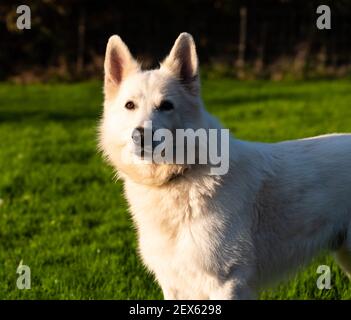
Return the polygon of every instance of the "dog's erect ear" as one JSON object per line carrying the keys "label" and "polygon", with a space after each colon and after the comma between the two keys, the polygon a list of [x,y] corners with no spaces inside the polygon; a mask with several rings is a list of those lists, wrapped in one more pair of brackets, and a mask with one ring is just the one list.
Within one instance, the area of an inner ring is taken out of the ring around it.
{"label": "dog's erect ear", "polygon": [[121,83],[126,76],[130,74],[139,70],[139,66],[132,56],[128,48],[119,36],[114,35],[109,38],[106,50],[104,65],[105,76],[104,81],[104,90],[106,99],[111,98],[116,94]]}
{"label": "dog's erect ear", "polygon": [[161,69],[166,69],[174,74],[192,93],[197,94],[199,89],[199,80],[198,59],[195,44],[193,38],[190,34],[186,33],[181,33],[175,42],[172,48],[170,54],[166,58],[161,64]]}

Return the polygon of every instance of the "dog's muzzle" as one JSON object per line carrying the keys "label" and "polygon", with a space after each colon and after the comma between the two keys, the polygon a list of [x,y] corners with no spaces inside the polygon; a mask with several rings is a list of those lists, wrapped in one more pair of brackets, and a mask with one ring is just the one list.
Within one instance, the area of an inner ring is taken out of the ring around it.
{"label": "dog's muzzle", "polygon": [[133,130],[131,138],[132,138],[134,144],[135,144],[136,148],[142,152],[143,156],[145,152],[148,153],[152,153],[152,151],[155,146],[153,142],[153,137],[154,131],[151,129],[139,127],[138,127]]}

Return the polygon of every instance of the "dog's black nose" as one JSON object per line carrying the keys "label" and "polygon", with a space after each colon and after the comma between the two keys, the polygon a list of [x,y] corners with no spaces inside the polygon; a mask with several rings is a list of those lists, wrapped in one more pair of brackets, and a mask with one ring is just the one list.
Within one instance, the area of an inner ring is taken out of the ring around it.
{"label": "dog's black nose", "polygon": [[143,147],[144,139],[144,128],[140,127],[138,127],[134,129],[132,133],[132,139],[134,143]]}

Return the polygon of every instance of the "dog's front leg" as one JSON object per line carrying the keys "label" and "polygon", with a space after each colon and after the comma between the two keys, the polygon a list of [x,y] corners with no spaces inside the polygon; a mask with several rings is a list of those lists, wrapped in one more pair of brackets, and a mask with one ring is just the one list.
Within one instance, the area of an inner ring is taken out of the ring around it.
{"label": "dog's front leg", "polygon": [[248,285],[241,279],[234,278],[227,281],[222,285],[215,290],[211,292],[210,297],[209,295],[210,300],[252,300],[257,299],[257,293]]}
{"label": "dog's front leg", "polygon": [[252,300],[257,299],[257,295],[255,291],[247,285],[228,283],[227,284],[220,288],[210,293],[210,300]]}
{"label": "dog's front leg", "polygon": [[164,298],[164,300],[176,300],[177,298],[177,291],[173,289],[170,288],[170,287],[163,285],[162,286],[162,290]]}

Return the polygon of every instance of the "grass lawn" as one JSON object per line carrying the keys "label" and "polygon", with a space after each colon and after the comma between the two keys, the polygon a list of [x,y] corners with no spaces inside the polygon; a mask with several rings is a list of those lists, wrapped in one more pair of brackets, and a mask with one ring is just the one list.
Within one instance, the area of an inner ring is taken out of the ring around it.
{"label": "grass lawn", "polygon": [[[0,83],[0,299],[161,299],[162,295],[152,276],[146,272],[136,253],[135,235],[122,193],[122,184],[113,182],[113,171],[102,160],[96,149],[96,132],[98,120],[102,110],[102,91],[100,82],[74,84],[31,85],[25,86]],[[305,137],[325,133],[351,131],[351,81],[289,82],[278,83],[266,82],[240,82],[229,80],[204,80],[203,94],[206,105],[238,138],[268,142]],[[262,299],[351,299],[351,283],[328,256],[321,256],[309,267],[288,282],[261,294]],[[32,290],[20,290],[16,288],[16,270],[21,260],[31,268]],[[331,290],[320,290],[315,286],[318,275],[315,270],[320,263],[331,266]]]}

